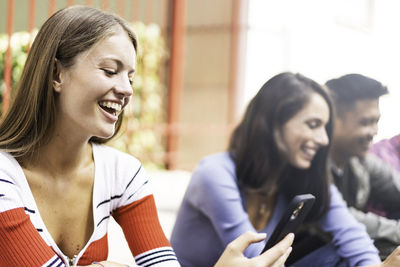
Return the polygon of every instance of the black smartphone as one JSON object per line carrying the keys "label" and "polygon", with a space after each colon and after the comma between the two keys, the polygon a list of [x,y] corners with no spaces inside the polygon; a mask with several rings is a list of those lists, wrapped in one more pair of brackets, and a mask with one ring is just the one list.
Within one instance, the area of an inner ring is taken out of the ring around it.
{"label": "black smartphone", "polygon": [[305,194],[301,195],[296,195],[292,200],[288,206],[286,211],[281,218],[275,229],[268,240],[262,252],[262,253],[269,249],[284,238],[287,234],[291,233],[295,233],[298,228],[304,220],[314,203],[315,197],[311,194]]}

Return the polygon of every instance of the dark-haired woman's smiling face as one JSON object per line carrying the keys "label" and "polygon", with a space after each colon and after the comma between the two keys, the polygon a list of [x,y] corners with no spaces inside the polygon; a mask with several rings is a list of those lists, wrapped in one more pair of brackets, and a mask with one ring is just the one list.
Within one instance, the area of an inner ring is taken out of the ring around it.
{"label": "dark-haired woman's smiling face", "polygon": [[311,163],[317,152],[322,146],[328,145],[329,139],[325,127],[329,120],[329,108],[327,103],[323,97],[317,93],[313,93],[308,101],[302,109],[282,126],[282,132],[281,140],[285,149],[282,152],[288,163],[295,167],[302,169],[306,169],[310,167]]}

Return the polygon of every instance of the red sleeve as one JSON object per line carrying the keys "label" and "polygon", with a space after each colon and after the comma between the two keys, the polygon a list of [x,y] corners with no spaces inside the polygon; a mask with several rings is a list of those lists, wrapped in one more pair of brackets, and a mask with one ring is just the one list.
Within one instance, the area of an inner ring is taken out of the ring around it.
{"label": "red sleeve", "polygon": [[163,231],[159,221],[153,195],[149,195],[128,205],[120,207],[113,214],[113,216],[122,229],[129,245],[130,249],[134,256],[136,256],[146,251],[162,247],[169,247],[171,246]]}
{"label": "red sleeve", "polygon": [[28,215],[25,213],[24,208],[14,208],[0,213],[0,266],[41,266],[45,264],[48,266],[56,266],[59,264],[64,266],[61,260],[50,247],[46,244],[31,222]]}

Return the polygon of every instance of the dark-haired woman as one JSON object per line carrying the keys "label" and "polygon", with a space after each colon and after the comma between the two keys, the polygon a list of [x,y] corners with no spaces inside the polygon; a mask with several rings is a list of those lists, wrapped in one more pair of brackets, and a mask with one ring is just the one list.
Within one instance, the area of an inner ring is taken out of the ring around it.
{"label": "dark-haired woman", "polygon": [[[171,238],[171,242],[182,266],[212,266],[228,243],[244,232],[255,231],[271,234],[292,197],[298,194],[312,193],[317,199],[306,222],[318,222],[323,231],[330,233],[333,237],[332,245],[323,247],[299,261],[296,266],[366,266],[380,263],[377,251],[364,229],[348,212],[345,204],[336,188],[329,184],[327,165],[328,149],[332,134],[332,104],[326,90],[314,81],[299,74],[281,73],[267,81],[250,103],[242,120],[233,133],[227,152],[209,156],[202,160],[194,172],[181,206]],[[265,242],[253,244],[244,252],[246,256],[253,257],[261,252]]]}

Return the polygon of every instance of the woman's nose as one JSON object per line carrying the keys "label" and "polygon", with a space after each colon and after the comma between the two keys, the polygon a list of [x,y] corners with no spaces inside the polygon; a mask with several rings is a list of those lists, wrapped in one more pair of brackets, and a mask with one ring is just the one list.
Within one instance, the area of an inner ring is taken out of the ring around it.
{"label": "woman's nose", "polygon": [[129,77],[124,77],[122,75],[115,86],[115,92],[120,95],[123,95],[123,97],[128,97],[132,95],[133,94],[133,90]]}
{"label": "woman's nose", "polygon": [[325,128],[321,128],[320,132],[319,130],[316,137],[316,141],[319,145],[324,146],[328,145],[329,143],[329,139]]}

